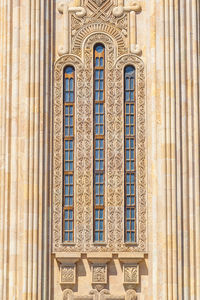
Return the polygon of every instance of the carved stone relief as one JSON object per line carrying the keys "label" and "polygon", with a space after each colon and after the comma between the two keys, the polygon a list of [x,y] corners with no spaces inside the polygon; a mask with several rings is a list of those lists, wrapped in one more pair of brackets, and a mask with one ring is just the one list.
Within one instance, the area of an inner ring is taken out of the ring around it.
{"label": "carved stone relief", "polygon": [[139,265],[137,264],[124,264],[124,284],[139,284]]}
{"label": "carved stone relief", "polygon": [[[54,205],[53,213],[54,213],[53,237],[54,243],[54,251],[74,252],[81,251],[99,251],[103,252],[112,251],[124,251],[128,252],[137,251],[145,251],[146,247],[146,194],[145,161],[145,89],[144,66],[142,60],[137,56],[130,54],[124,55],[117,59],[117,44],[115,38],[104,33],[96,33],[88,36],[84,42],[84,52],[83,61],[74,55],[66,55],[57,60],[55,67],[55,87],[54,110]],[[104,43],[106,50],[106,149],[107,156],[106,167],[106,180],[107,190],[106,197],[107,221],[106,225],[107,231],[107,237],[106,244],[101,246],[93,244],[92,224],[93,214],[93,171],[92,167],[93,157],[93,77],[93,45],[98,42]],[[128,64],[132,64],[136,67],[137,87],[137,149],[137,225],[138,231],[136,244],[128,245],[124,244],[124,222],[123,218],[124,212],[124,169],[123,162],[124,158],[123,113],[123,74],[124,66]],[[75,182],[77,183],[75,187],[75,222],[76,226],[75,239],[75,245],[67,245],[62,243],[62,140],[62,125],[63,120],[62,116],[63,108],[62,98],[63,90],[63,69],[66,64],[71,64],[75,66],[76,74],[76,100],[75,149]]]}
{"label": "carved stone relief", "polygon": [[107,264],[93,264],[92,267],[92,283],[95,284],[106,284],[107,282]]}
{"label": "carved stone relief", "polygon": [[117,6],[113,0],[86,0],[83,6],[77,7],[68,7],[67,2],[61,2],[58,7],[59,13],[63,14],[64,22],[63,20],[64,40],[64,44],[60,46],[58,51],[59,55],[66,54],[70,52],[79,56],[82,56],[82,44],[87,35],[93,32],[107,32],[108,34],[113,35],[118,43],[118,49],[119,55],[125,54],[129,51],[140,56],[141,50],[137,42],[137,31],[136,14],[142,9],[138,1],[134,1],[128,6],[121,5]]}
{"label": "carved stone relief", "polygon": [[75,264],[71,264],[69,265],[61,265],[60,269],[61,277],[61,284],[75,284],[76,280],[76,268]]}
{"label": "carved stone relief", "polygon": [[63,293],[63,300],[137,300],[137,295],[135,291],[131,289],[126,292],[125,296],[115,296],[110,294],[109,290],[105,289],[104,289],[99,292],[96,290],[92,290],[89,295],[81,296],[75,296],[72,290],[65,289]]}

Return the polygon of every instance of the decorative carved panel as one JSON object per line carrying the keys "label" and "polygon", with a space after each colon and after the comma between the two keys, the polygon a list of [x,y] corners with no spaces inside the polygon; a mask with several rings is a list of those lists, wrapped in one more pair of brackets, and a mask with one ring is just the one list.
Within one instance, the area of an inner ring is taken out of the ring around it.
{"label": "decorative carved panel", "polygon": [[66,265],[64,264],[60,266],[61,280],[61,284],[75,284],[76,280],[76,265],[74,264],[70,264]]}
{"label": "decorative carved panel", "polygon": [[139,264],[124,264],[124,284],[139,284]]}
{"label": "decorative carved panel", "polygon": [[92,267],[92,284],[106,284],[107,282],[107,264],[93,264]]}

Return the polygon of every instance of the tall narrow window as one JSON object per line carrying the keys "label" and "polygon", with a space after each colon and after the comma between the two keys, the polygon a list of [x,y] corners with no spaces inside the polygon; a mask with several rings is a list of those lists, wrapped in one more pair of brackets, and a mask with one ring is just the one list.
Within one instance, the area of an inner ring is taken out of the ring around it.
{"label": "tall narrow window", "polygon": [[124,93],[125,103],[124,108],[125,106],[125,242],[136,242],[136,161],[135,157],[136,141],[136,120],[135,115],[136,117],[135,86],[135,68],[132,66],[126,66],[124,73],[124,85],[125,89]]}
{"label": "tall narrow window", "polygon": [[64,141],[63,152],[64,150],[63,157],[64,157],[63,162],[63,172],[64,176],[63,193],[63,228],[64,226],[63,234],[63,238],[64,242],[74,242],[74,105],[75,77],[74,79],[75,73],[73,66],[67,66],[64,70],[64,112],[63,110],[64,120],[63,137]]}
{"label": "tall narrow window", "polygon": [[105,239],[105,223],[104,225],[105,219],[105,131],[104,116],[105,110],[104,106],[105,100],[105,49],[103,45],[97,44],[94,48],[94,242],[103,242]]}

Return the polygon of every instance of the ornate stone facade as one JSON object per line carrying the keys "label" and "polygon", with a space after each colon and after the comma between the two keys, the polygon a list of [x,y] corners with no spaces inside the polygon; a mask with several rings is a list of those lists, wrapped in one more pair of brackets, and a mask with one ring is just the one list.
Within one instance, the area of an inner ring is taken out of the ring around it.
{"label": "ornate stone facade", "polygon": [[[199,151],[200,147],[199,112],[199,24],[200,12],[197,0],[137,0],[0,0],[0,9],[0,194],[0,299],[33,300],[107,300],[177,300],[200,300],[200,215],[199,206],[200,192]],[[106,80],[106,105],[105,109],[106,125],[106,164],[105,243],[100,245],[93,243],[93,99],[93,46],[99,42],[105,44]],[[124,243],[124,194],[123,69],[128,63],[136,67],[137,119],[137,242],[132,244]],[[75,241],[68,245],[62,241],[62,167],[63,141],[62,137],[63,107],[63,69],[67,64],[74,65],[76,78],[75,129]]]}

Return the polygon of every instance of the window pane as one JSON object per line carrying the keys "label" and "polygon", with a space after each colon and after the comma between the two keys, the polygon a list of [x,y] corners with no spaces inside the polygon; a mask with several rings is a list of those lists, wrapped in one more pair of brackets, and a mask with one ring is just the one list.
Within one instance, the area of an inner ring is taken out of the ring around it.
{"label": "window pane", "polygon": [[125,240],[128,242],[136,242],[136,233],[135,235],[136,229],[135,214],[136,200],[135,195],[136,191],[135,164],[135,120],[135,108],[134,110],[135,102],[135,68],[132,66],[127,66],[124,71],[124,85],[125,89],[124,94],[124,101],[126,102],[125,107],[124,117],[125,137],[125,147],[124,151],[125,155]]}
{"label": "window pane", "polygon": [[63,162],[64,168],[63,167],[64,175],[64,196],[63,203],[64,217],[63,240],[66,242],[72,242],[74,234],[73,230],[74,230],[73,220],[74,216],[74,209],[73,205],[74,201],[73,196],[74,192],[73,171],[73,158],[74,160],[73,154],[74,124],[73,126],[74,120],[74,90],[75,86],[74,81],[74,74],[75,72],[73,66],[67,66],[64,70],[64,80],[65,84],[64,95],[64,138],[64,153],[63,157],[64,163]]}
{"label": "window pane", "polygon": [[105,65],[104,58],[104,53],[105,49],[103,45],[99,44],[94,47],[94,83],[95,94],[94,92],[94,123],[95,121],[94,128],[94,206],[95,210],[94,217],[94,241],[102,242],[104,239],[104,177],[104,131],[105,133],[104,124],[104,84],[104,69]]}

